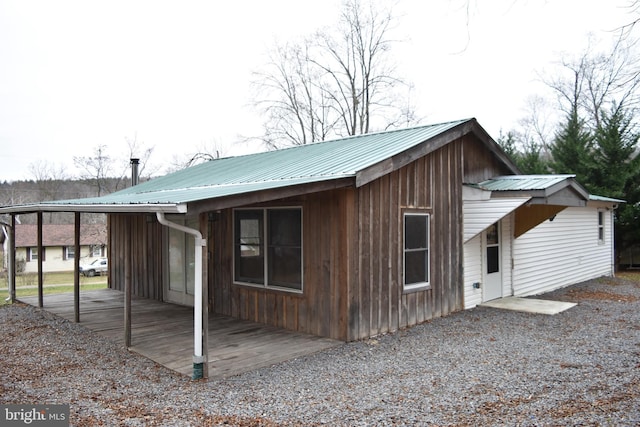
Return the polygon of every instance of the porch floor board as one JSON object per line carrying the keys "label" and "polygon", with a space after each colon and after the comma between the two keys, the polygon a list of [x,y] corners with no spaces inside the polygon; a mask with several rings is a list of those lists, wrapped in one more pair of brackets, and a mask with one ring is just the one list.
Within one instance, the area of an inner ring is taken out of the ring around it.
{"label": "porch floor board", "polygon": [[[341,344],[340,341],[299,333],[219,315],[209,314],[208,355],[209,378],[222,378],[238,374],[317,352]],[[132,302],[131,350],[184,375],[192,376],[193,368],[193,308],[146,299],[133,297]],[[80,324],[119,343],[124,345],[124,293],[110,289],[80,292]],[[73,293],[44,295],[43,309],[74,322]],[[18,297],[23,302],[37,307],[38,297]]]}

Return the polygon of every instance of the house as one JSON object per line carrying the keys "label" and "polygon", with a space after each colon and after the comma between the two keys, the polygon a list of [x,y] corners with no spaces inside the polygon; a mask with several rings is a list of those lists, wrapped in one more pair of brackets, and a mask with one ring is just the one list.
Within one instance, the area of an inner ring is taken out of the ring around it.
{"label": "house", "polygon": [[[42,224],[42,264],[43,272],[74,271],[74,260],[76,256],[74,242],[74,224]],[[37,224],[15,224],[15,254],[17,262],[23,265],[22,271],[29,273],[38,272],[38,251]],[[106,256],[107,250],[107,231],[106,224],[81,224],[80,259],[87,260]]]}
{"label": "house", "polygon": [[445,123],[364,135],[264,153],[219,159],[160,177],[104,197],[51,202],[0,208],[0,213],[44,211],[108,212],[110,273],[109,286],[141,297],[194,306],[194,367],[202,361],[198,340],[202,317],[211,312],[345,341],[356,340],[394,331],[505,296],[535,294],[613,272],[613,212],[619,200],[590,196],[572,175],[524,176],[474,118]]}

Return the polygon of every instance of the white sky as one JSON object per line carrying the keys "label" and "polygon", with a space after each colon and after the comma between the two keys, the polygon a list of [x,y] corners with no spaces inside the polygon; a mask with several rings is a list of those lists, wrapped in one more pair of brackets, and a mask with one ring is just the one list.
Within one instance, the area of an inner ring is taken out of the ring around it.
{"label": "white sky", "polygon": [[[176,154],[194,152],[204,145],[216,144],[226,156],[259,149],[236,143],[240,136],[258,135],[260,118],[249,106],[251,71],[259,70],[274,39],[284,40],[306,34],[337,19],[340,0],[307,1],[299,0],[172,1],[0,0],[0,180],[33,179],[28,165],[41,160],[66,167],[69,174],[77,174],[72,161],[72,156],[90,156],[97,145],[107,145],[110,156],[128,156],[126,139],[136,139],[156,148],[151,160],[162,171]],[[475,116],[495,139],[501,130],[511,129],[526,112],[525,98],[543,89],[536,76],[564,52],[579,54],[586,48],[588,32],[606,41],[613,37],[611,30],[630,21],[629,0],[471,0],[468,15],[463,0],[398,0],[397,11],[401,17],[399,33],[406,41],[394,49],[401,76],[415,85],[414,101],[426,124]]]}

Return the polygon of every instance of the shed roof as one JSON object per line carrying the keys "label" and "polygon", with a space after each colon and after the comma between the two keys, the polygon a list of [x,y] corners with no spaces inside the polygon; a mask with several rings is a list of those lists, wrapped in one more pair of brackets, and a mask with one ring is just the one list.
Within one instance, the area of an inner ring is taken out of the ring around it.
{"label": "shed roof", "polygon": [[266,190],[346,179],[353,185],[360,186],[396,169],[469,133],[476,134],[506,167],[517,174],[517,168],[474,118],[443,123],[362,135],[284,149],[241,156],[218,159],[157,178],[103,197],[66,200],[0,208],[0,213],[32,211],[129,212],[152,212],[156,211],[186,213],[188,203]]}

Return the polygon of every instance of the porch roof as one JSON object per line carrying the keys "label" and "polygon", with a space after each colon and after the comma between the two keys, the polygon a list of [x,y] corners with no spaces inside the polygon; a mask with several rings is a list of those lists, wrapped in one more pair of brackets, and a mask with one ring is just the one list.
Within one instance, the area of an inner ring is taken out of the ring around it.
{"label": "porch roof", "polygon": [[528,194],[533,197],[547,198],[555,194],[564,189],[569,189],[579,198],[585,201],[589,199],[589,194],[587,190],[575,180],[575,175],[569,174],[558,174],[554,175],[517,175],[499,176],[485,181],[478,184],[478,188],[494,192],[496,197]]}

